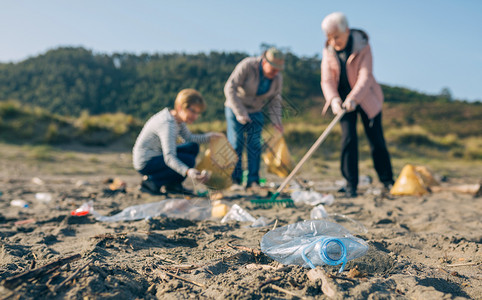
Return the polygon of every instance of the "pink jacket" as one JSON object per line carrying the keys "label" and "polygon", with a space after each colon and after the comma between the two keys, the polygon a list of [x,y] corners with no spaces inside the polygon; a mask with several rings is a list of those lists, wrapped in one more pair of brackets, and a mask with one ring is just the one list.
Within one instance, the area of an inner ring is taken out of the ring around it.
{"label": "pink jacket", "polygon": [[[353,46],[352,53],[349,57],[346,64],[346,69],[348,80],[352,89],[347,98],[354,100],[363,109],[370,119],[374,117],[381,112],[384,99],[380,85],[376,81],[372,72],[372,58],[371,49],[368,40],[368,36],[363,31],[351,29],[351,33],[353,37]],[[327,44],[324,49],[321,66],[321,87],[326,101],[323,110],[323,114],[325,114],[332,101],[335,97],[340,97],[338,93],[338,87],[340,72],[340,65],[334,49]]]}

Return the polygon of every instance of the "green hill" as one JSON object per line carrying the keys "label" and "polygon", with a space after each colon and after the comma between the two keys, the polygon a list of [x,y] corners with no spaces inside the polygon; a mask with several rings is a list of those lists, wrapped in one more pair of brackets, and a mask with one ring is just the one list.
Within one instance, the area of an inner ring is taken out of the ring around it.
{"label": "green hill", "polygon": [[[97,54],[83,48],[59,48],[18,63],[0,64],[0,141],[23,144],[56,144],[77,143],[89,145],[108,145],[119,142],[127,147],[131,147],[145,120],[163,107],[172,105],[178,90],[189,87],[199,89],[208,102],[208,108],[198,124],[193,125],[193,131],[224,130],[223,86],[237,63],[248,55],[244,53],[221,53],[217,52],[193,54],[173,53],[169,54],[139,55],[116,53],[111,55]],[[383,117],[387,141],[394,155],[444,155],[480,160],[482,149],[482,102],[471,103],[453,99],[447,91],[437,95],[428,95],[404,88],[382,85],[386,100]],[[320,86],[320,59],[316,57],[300,57],[288,52],[284,74],[283,96],[285,105],[284,116],[288,143],[301,151],[312,143],[330,120],[331,116],[321,117],[322,96]],[[331,156],[337,155],[339,133],[336,128],[319,154]],[[360,147],[368,147],[362,139]]]}
{"label": "green hill", "polygon": [[[224,84],[237,63],[248,55],[244,53],[221,53],[217,52],[193,54],[171,53],[172,54],[136,55],[125,53],[115,53],[111,55],[97,54],[83,48],[58,48],[18,63],[0,64],[0,100],[16,100],[23,104],[41,107],[52,113],[78,117],[84,110],[92,115],[121,112],[143,120],[161,108],[172,104],[178,91],[184,88],[194,88],[199,90],[208,101],[210,108],[204,116],[206,120],[216,120],[223,114],[224,95],[223,90]],[[284,74],[283,98],[298,113],[303,113],[319,103],[322,96],[320,85],[320,59],[316,57],[299,57],[288,52]],[[388,103],[402,103],[448,101],[446,95],[427,95],[403,88],[382,86]]]}

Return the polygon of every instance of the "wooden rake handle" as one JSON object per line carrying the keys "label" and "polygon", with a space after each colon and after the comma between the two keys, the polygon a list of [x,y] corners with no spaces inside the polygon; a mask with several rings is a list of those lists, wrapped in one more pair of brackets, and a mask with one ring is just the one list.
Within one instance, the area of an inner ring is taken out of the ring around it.
{"label": "wooden rake handle", "polygon": [[340,119],[345,115],[346,111],[342,110],[339,114],[337,114],[320,136],[311,147],[303,157],[298,163],[293,170],[288,176],[282,183],[275,193],[280,194],[286,186],[303,165],[311,156],[324,141],[333,128]]}

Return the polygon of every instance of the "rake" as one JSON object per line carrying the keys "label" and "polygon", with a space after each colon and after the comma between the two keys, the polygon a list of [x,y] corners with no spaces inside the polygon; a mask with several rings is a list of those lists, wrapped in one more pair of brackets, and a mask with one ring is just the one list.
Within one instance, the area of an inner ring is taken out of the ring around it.
{"label": "rake", "polygon": [[269,199],[254,199],[250,202],[257,205],[266,206],[270,206],[274,204],[289,207],[295,206],[293,200],[289,198],[281,199],[277,199],[278,197],[292,179],[303,165],[311,156],[325,140],[328,135],[339,120],[345,115],[346,111],[342,110],[339,114],[337,114],[320,136],[311,147],[290,173],[285,179],[276,191]]}

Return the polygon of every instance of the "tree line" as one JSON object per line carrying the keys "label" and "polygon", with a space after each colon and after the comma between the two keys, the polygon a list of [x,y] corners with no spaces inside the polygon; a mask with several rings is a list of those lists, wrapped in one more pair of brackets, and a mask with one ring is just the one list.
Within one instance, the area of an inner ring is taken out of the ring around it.
{"label": "tree line", "polygon": [[[236,65],[249,54],[238,52],[215,52],[194,54],[176,53],[135,55],[127,53],[100,54],[81,47],[61,47],[17,63],[0,63],[0,100],[15,100],[31,106],[38,106],[56,114],[76,117],[86,112],[92,115],[121,112],[143,120],[164,107],[172,106],[177,92],[184,88],[194,88],[200,91],[208,102],[208,109],[203,116],[203,120],[215,120],[224,118],[224,84]],[[297,108],[301,113],[321,104],[322,96],[320,85],[320,58],[316,56],[312,57],[299,57],[288,51],[284,73],[283,96],[289,104]],[[452,101],[449,91],[436,95],[429,95],[398,87],[382,85],[387,102],[399,103],[412,102]]]}

